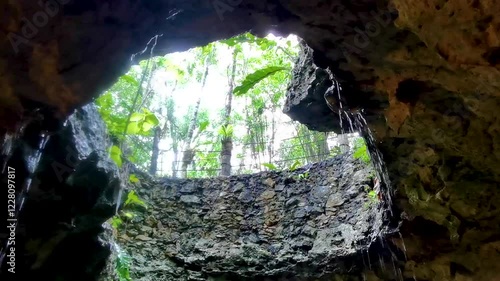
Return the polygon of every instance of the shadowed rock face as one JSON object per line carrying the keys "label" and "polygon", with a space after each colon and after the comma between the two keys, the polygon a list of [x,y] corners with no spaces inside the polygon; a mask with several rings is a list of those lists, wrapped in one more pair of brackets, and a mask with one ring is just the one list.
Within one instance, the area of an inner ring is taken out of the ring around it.
{"label": "shadowed rock face", "polygon": [[[46,120],[60,119],[110,86],[129,67],[131,55],[141,52],[153,35],[162,34],[154,50],[159,54],[185,49],[249,30],[261,35],[270,30],[284,34],[293,33],[302,37],[313,50],[314,63],[321,68],[329,67],[342,85],[349,107],[366,107],[366,118],[384,156],[397,196],[395,203],[406,214],[402,229],[408,260],[403,276],[420,280],[496,280],[500,257],[498,253],[499,244],[500,128],[499,110],[500,106],[500,3],[496,0],[460,1],[418,1],[404,0],[382,1],[268,1],[262,0],[244,1],[228,10],[215,9],[217,1],[108,1],[60,0],[58,12],[51,12],[34,1],[5,1],[0,4],[0,113],[2,131],[11,130],[38,107]],[[13,48],[13,33],[29,38],[23,41],[17,37]],[[44,22],[41,10],[51,13]],[[302,115],[319,114],[304,109]],[[394,239],[394,243],[403,247],[402,239]],[[311,104],[312,108],[324,108],[323,104]],[[374,269],[378,276],[384,276],[382,270]],[[321,120],[326,117],[321,115],[311,119]],[[137,57],[146,57],[149,51]]]}
{"label": "shadowed rock face", "polygon": [[[23,201],[23,207],[18,218],[15,240],[15,275],[6,270],[12,267],[4,263],[0,274],[1,280],[30,280],[40,278],[46,280],[93,280],[102,270],[111,251],[109,235],[104,232],[103,223],[115,213],[116,205],[115,201],[120,187],[120,181],[117,166],[109,159],[108,152],[109,144],[104,124],[95,107],[89,105],[78,110],[70,116],[67,122],[58,132],[51,135],[45,146],[40,152],[40,162],[35,160],[40,141],[35,120],[26,127],[23,135],[13,142],[12,147],[13,155],[7,163],[9,170],[15,169],[16,204],[18,208]],[[4,238],[9,236],[5,229],[0,229],[1,247],[5,246]],[[30,184],[28,196],[22,194],[26,184]],[[8,256],[3,262],[11,261]],[[1,178],[7,178],[4,173]]]}
{"label": "shadowed rock face", "polygon": [[382,211],[378,199],[369,197],[368,192],[372,188],[375,172],[366,164],[346,154],[332,159],[292,171],[262,173],[224,178],[182,180],[142,178],[138,195],[148,205],[147,210],[140,209],[138,216],[121,227],[117,241],[132,258],[131,272],[134,280],[206,280],[210,277],[226,277],[230,280],[259,280],[264,277],[273,280],[315,280],[320,277],[348,274],[359,279],[363,270],[363,255],[383,231]]}
{"label": "shadowed rock face", "polygon": [[328,72],[324,69],[317,67],[313,61],[313,50],[301,42],[301,50],[293,71],[293,77],[288,88],[283,112],[289,116],[294,120],[306,125],[310,130],[327,131],[341,131],[338,114],[330,109],[325,101],[325,94],[333,85],[332,81]]}

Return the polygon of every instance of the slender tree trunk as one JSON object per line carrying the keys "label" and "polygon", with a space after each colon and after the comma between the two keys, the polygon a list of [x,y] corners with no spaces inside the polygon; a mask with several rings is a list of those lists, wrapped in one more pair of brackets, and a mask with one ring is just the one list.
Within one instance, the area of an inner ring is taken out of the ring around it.
{"label": "slender tree trunk", "polygon": [[320,161],[326,160],[326,159],[330,157],[329,154],[328,137],[328,132],[325,132],[322,139],[320,141]]}
{"label": "slender tree trunk", "polygon": [[348,152],[350,148],[349,144],[349,140],[347,134],[340,134],[337,139],[338,141],[341,152],[344,153]]}
{"label": "slender tree trunk", "polygon": [[174,158],[171,164],[172,176],[173,178],[177,178],[178,166],[178,145],[179,141],[178,132],[178,128],[176,123],[175,112],[175,103],[173,97],[173,95],[177,88],[178,82],[176,81],[172,90],[170,94],[167,98],[166,109],[167,110],[166,117],[167,121],[161,133],[160,137],[162,138],[166,137],[167,132],[171,133],[170,134],[170,138],[172,142],[172,149],[174,154]]}
{"label": "slender tree trunk", "polygon": [[[221,139],[222,148],[220,156],[221,166],[220,176],[231,176],[231,159],[233,146],[232,139],[232,135],[226,135]],[[237,53],[235,48],[233,54],[232,67],[229,80],[229,89],[227,94],[225,110],[224,119],[224,127],[227,128],[232,124],[230,119],[232,108],[232,104],[234,85],[235,76],[236,70],[236,59]]]}
{"label": "slender tree trunk", "polygon": [[173,149],[174,154],[174,158],[172,162],[172,176],[173,178],[177,178],[178,168],[178,159],[179,155],[177,146],[176,145]]}
{"label": "slender tree trunk", "polygon": [[[195,156],[195,152],[191,146],[193,141],[194,131],[196,128],[198,121],[198,117],[201,101],[201,95],[197,102],[195,108],[193,116],[190,123],[187,136],[186,145],[183,153],[181,173],[181,178],[187,178],[187,168],[192,162]],[[203,92],[208,74],[209,70],[209,65],[207,61],[204,73],[202,83],[201,92]]]}
{"label": "slender tree trunk", "polygon": [[[178,168],[178,151],[179,139],[177,131],[178,130],[176,122],[174,115],[174,111],[175,105],[168,107],[167,116],[167,120],[169,124],[170,136],[170,137],[172,141],[172,149],[174,154],[174,158],[171,165],[172,175],[173,178],[177,178]],[[169,100],[173,103],[173,99]]]}
{"label": "slender tree trunk", "polygon": [[156,175],[157,171],[157,167],[159,155],[159,144],[161,133],[161,129],[159,126],[154,129],[154,137],[153,141],[152,154],[149,172],[150,172],[151,175]]}
{"label": "slender tree trunk", "polygon": [[275,152],[274,151],[274,145],[276,133],[276,122],[274,112],[274,110],[272,115],[271,130],[271,136],[270,140],[268,144],[269,163],[272,163],[273,157]]}
{"label": "slender tree trunk", "polygon": [[314,136],[309,133],[307,139],[306,145],[307,153],[307,163],[312,163],[316,162],[315,156],[315,150],[313,146],[314,142]]}

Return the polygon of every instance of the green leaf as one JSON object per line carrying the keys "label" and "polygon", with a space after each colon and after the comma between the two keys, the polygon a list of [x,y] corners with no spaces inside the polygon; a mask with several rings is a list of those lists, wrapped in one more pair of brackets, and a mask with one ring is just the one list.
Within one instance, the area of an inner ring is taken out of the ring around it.
{"label": "green leaf", "polygon": [[288,70],[288,68],[287,67],[277,66],[268,66],[268,67],[258,70],[253,73],[248,75],[244,80],[241,85],[237,86],[234,90],[233,92],[235,96],[239,96],[244,94],[246,93],[251,89],[258,83],[264,79],[280,71]]}
{"label": "green leaf", "polygon": [[300,163],[297,159],[290,167],[289,169],[292,171],[293,171],[300,167],[301,165],[301,161]]}
{"label": "green leaf", "polygon": [[126,253],[119,249],[118,248],[118,253],[117,255],[115,268],[118,274],[118,280],[121,281],[132,281],[131,277],[130,276],[130,258]]}
{"label": "green leaf", "polygon": [[111,221],[111,224],[113,228],[118,229],[123,222],[120,217],[116,216],[114,216]]}
{"label": "green leaf", "polygon": [[138,183],[140,181],[135,174],[131,174],[129,177],[129,181],[132,183]]}
{"label": "green leaf", "polygon": [[126,133],[131,135],[138,134],[141,132],[142,128],[140,126],[141,123],[139,122],[130,122],[128,125]]}
{"label": "green leaf", "polygon": [[371,190],[368,194],[369,197],[373,199],[377,198],[377,195],[375,191],[373,190]]}
{"label": "green leaf", "polygon": [[121,157],[122,153],[121,149],[117,146],[112,146],[110,150],[110,157],[117,165],[117,166],[121,168],[122,164],[122,160]]}
{"label": "green leaf", "polygon": [[277,167],[272,163],[263,163],[262,165],[270,170],[277,170]]}
{"label": "green leaf", "polygon": [[133,190],[129,192],[127,196],[127,200],[125,202],[124,206],[135,205],[144,206],[142,207],[147,207],[147,206],[144,201],[141,200],[138,196],[134,190]]}
{"label": "green leaf", "polygon": [[223,137],[221,138],[231,138],[233,136],[234,128],[230,123],[229,125],[225,126],[221,126],[221,128],[219,130],[219,135]]}
{"label": "green leaf", "polygon": [[159,124],[159,120],[158,119],[154,113],[150,113],[146,115],[145,122],[149,123],[149,124],[153,125],[153,127],[158,125]]}
{"label": "green leaf", "polygon": [[354,152],[353,157],[356,159],[361,159],[363,162],[368,163],[369,163],[371,158],[370,157],[366,144],[363,138],[359,138],[355,140],[354,148]]}
{"label": "green leaf", "polygon": [[134,86],[139,86],[139,82],[133,77],[129,75],[124,75],[120,77],[122,78],[122,79],[131,84]]}
{"label": "green leaf", "polygon": [[155,125],[152,124],[147,122],[143,122],[142,125],[142,131],[145,132],[149,132]]}
{"label": "green leaf", "polygon": [[123,216],[129,219],[133,219],[136,215],[134,213],[130,212],[123,212]]}
{"label": "green leaf", "polygon": [[130,118],[130,122],[136,122],[143,121],[145,118],[146,117],[144,113],[139,113],[135,112],[137,113],[133,113]]}
{"label": "green leaf", "polygon": [[199,131],[202,132],[209,126],[210,122],[208,121],[204,121],[200,123],[199,127]]}

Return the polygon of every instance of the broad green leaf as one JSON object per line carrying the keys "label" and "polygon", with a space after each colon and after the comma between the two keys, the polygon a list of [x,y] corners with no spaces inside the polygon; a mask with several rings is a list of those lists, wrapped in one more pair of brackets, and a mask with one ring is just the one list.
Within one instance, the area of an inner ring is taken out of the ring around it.
{"label": "broad green leaf", "polygon": [[139,84],[139,82],[133,77],[129,75],[125,75],[121,76],[122,79],[131,84],[135,86],[138,86]]}
{"label": "broad green leaf", "polygon": [[134,122],[143,121],[145,119],[146,115],[143,113],[139,113],[135,112],[137,113],[133,113],[130,118],[130,122]]}
{"label": "broad green leaf", "polygon": [[224,138],[231,138],[233,136],[234,128],[230,123],[228,126],[221,126],[221,128],[219,130],[219,135],[223,137]]}
{"label": "broad green leaf", "polygon": [[154,127],[158,125],[159,124],[159,120],[158,119],[154,113],[150,113],[146,115],[145,122],[149,123],[150,124]]}
{"label": "broad green leaf", "polygon": [[110,150],[110,157],[117,165],[117,166],[121,168],[122,164],[122,160],[121,157],[122,153],[121,149],[117,146],[112,146]]}
{"label": "broad green leaf", "polygon": [[143,122],[142,125],[142,131],[145,132],[149,132],[154,126],[154,125],[148,122]]}
{"label": "broad green leaf", "polygon": [[138,183],[140,181],[135,174],[131,174],[129,177],[129,181],[132,183]]}
{"label": "broad green leaf", "polygon": [[127,130],[127,134],[135,135],[140,133],[142,129],[140,126],[143,123],[139,122],[130,122],[128,125]]}
{"label": "broad green leaf", "polygon": [[199,131],[202,132],[207,128],[210,123],[209,121],[204,121],[200,123],[199,127]]}
{"label": "broad green leaf", "polygon": [[135,205],[144,206],[142,207],[147,207],[144,201],[141,200],[138,196],[134,190],[133,190],[129,192],[127,196],[127,200],[125,202],[124,206]]}
{"label": "broad green leaf", "polygon": [[268,66],[268,67],[258,70],[253,73],[248,75],[244,80],[241,85],[237,86],[234,90],[233,92],[235,96],[239,96],[244,94],[246,93],[251,89],[258,83],[264,79],[280,71],[288,70],[288,68],[280,66]]}
{"label": "broad green leaf", "polygon": [[277,170],[277,167],[272,163],[263,163],[262,165],[270,170]]}
{"label": "broad green leaf", "polygon": [[301,165],[301,161],[300,163],[297,159],[290,167],[289,169],[292,171],[293,171],[300,167]]}

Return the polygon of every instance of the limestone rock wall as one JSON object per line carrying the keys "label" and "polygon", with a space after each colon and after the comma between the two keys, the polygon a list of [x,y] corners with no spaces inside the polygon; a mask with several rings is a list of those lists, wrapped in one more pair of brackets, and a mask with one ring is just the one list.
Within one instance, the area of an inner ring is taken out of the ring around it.
{"label": "limestone rock wall", "polygon": [[178,180],[142,178],[138,194],[148,205],[148,209],[139,209],[139,215],[130,222],[123,224],[118,231],[118,244],[129,253],[132,259],[131,272],[134,280],[215,280],[209,278],[229,278],[216,280],[273,280],[317,280],[317,278],[349,273],[352,278],[361,278],[363,267],[362,255],[384,230],[382,214],[378,199],[369,197],[368,193],[373,185],[374,171],[364,163],[346,155],[293,171],[269,172],[223,178]]}
{"label": "limestone rock wall", "polygon": [[[103,268],[111,252],[112,235],[104,232],[103,223],[115,213],[117,199],[121,182],[117,166],[109,158],[108,150],[111,143],[106,139],[105,125],[94,106],[90,105],[76,111],[60,129],[58,133],[51,134],[45,146],[39,151],[40,155],[39,161],[35,160],[41,139],[40,134],[39,120],[33,120],[25,126],[24,133],[11,140],[12,155],[7,161],[7,166],[15,169],[16,207],[24,206],[18,216],[15,240],[15,274],[8,272],[10,258],[6,258],[1,267],[0,280],[95,280]],[[8,229],[2,228],[0,232],[1,248],[5,246],[5,238],[9,236]],[[6,189],[2,189],[2,195],[7,198]],[[6,175],[2,173],[2,178],[7,179]]]}

